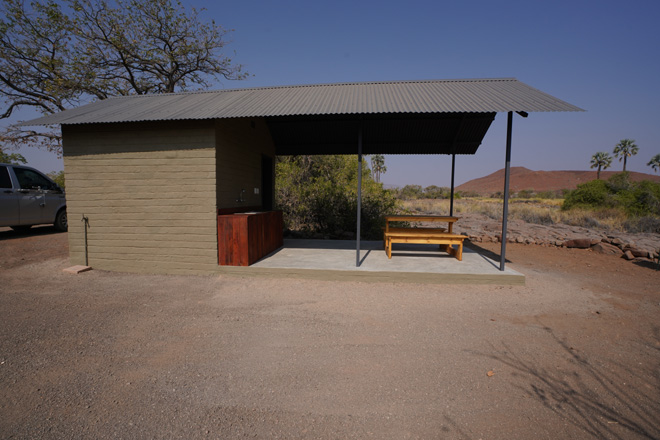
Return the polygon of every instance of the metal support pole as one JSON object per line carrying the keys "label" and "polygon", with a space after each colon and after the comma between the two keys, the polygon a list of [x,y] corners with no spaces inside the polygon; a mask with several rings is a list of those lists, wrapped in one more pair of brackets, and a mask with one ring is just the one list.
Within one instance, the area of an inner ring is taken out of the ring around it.
{"label": "metal support pole", "polygon": [[503,212],[502,224],[501,245],[501,253],[500,270],[505,271],[506,252],[507,230],[508,208],[510,177],[511,146],[513,112],[508,112],[507,127],[506,153],[505,166],[505,180],[504,189]]}
{"label": "metal support pole", "polygon": [[362,126],[360,125],[358,133],[358,182],[357,205],[357,220],[356,243],[356,267],[360,267],[360,247],[361,225],[361,208],[362,202],[361,198],[362,176]]}
{"label": "metal support pole", "polygon": [[463,114],[458,122],[458,126],[451,146],[452,162],[451,182],[450,205],[450,216],[453,216],[454,197],[455,183],[454,179],[455,173],[455,156],[456,144],[458,140],[458,135],[462,130],[465,124],[467,118],[467,114]]}
{"label": "metal support pole", "polygon": [[450,205],[450,216],[453,216],[454,208],[454,190],[455,184],[454,186],[455,166],[455,157],[456,157],[455,153],[452,153],[452,161],[451,180],[451,184]]}

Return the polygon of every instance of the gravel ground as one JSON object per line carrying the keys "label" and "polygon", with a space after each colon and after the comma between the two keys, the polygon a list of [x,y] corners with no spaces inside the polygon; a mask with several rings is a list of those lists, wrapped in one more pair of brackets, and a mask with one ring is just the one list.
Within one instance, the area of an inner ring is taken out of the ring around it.
{"label": "gravel ground", "polygon": [[[68,275],[66,234],[57,234],[50,228],[37,228],[27,236],[0,229],[0,438],[230,438],[557,439],[660,439],[660,275],[651,264],[627,262],[615,257],[582,250],[511,244],[507,249],[511,267],[527,276],[527,286],[456,286],[316,281],[289,279],[131,275],[94,270],[80,275]],[[495,243],[481,243],[483,251],[499,251]]]}

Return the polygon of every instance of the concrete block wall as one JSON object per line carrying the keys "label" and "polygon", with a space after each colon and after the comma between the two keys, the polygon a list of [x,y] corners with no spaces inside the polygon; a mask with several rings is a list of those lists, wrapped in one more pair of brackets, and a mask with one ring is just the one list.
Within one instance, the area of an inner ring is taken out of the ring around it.
{"label": "concrete block wall", "polygon": [[[262,200],[262,154],[271,157],[275,163],[275,148],[268,128],[264,120],[256,118],[257,119],[223,119],[216,122],[217,167],[216,171],[217,179],[217,200],[218,208],[248,207],[261,206]],[[237,202],[242,189],[245,189],[244,202]],[[260,193],[255,195],[254,188],[259,188]],[[275,187],[273,182],[271,188]]]}
{"label": "concrete block wall", "polygon": [[87,242],[88,262],[93,268],[132,272],[186,274],[207,273],[217,268],[217,244],[216,129],[213,121],[171,122],[164,123],[100,124],[63,126],[63,144],[69,226],[69,240],[71,264],[85,264],[85,248],[82,215],[88,217]]}

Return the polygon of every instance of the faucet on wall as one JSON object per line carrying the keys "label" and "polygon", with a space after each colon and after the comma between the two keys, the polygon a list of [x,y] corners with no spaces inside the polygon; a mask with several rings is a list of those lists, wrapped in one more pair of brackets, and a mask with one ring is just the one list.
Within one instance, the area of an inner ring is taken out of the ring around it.
{"label": "faucet on wall", "polygon": [[243,189],[239,192],[239,198],[235,201],[241,203],[242,203],[246,201],[244,198],[244,193],[245,195],[246,191],[247,190]]}

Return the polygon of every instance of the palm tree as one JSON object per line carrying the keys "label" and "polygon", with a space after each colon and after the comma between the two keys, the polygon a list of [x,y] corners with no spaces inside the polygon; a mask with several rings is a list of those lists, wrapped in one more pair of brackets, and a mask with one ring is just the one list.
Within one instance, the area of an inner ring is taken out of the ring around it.
{"label": "palm tree", "polygon": [[623,158],[623,170],[625,173],[626,169],[627,158],[636,155],[638,152],[639,148],[632,139],[623,139],[615,146],[614,151],[614,156],[618,158],[620,162]]}
{"label": "palm tree", "polygon": [[600,175],[601,169],[605,170],[611,166],[612,162],[612,157],[606,152],[598,152],[592,156],[591,161],[591,168],[597,168],[597,179],[600,179]]}
{"label": "palm tree", "polygon": [[658,171],[659,168],[660,170],[660,154],[656,154],[656,155],[651,158],[651,160],[646,164],[649,166],[651,166],[654,171]]}
{"label": "palm tree", "polygon": [[383,155],[371,155],[371,161],[372,171],[374,175],[374,179],[376,182],[380,182],[380,177],[381,173],[386,173],[387,169],[385,165],[385,160]]}

